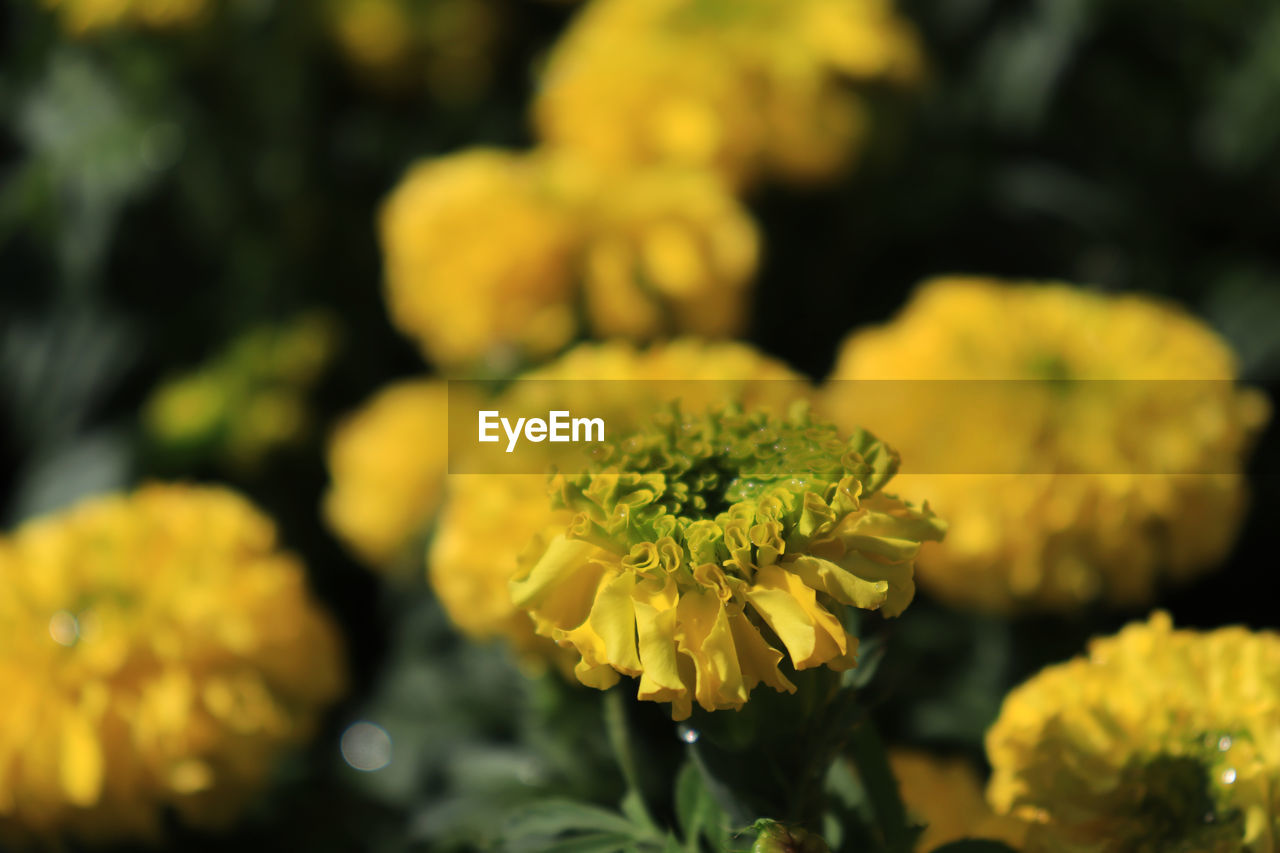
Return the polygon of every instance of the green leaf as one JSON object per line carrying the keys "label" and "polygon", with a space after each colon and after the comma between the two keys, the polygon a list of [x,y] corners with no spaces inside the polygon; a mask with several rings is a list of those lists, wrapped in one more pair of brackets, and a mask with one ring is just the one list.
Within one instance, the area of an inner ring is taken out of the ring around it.
{"label": "green leaf", "polygon": [[729,846],[731,833],[728,818],[708,788],[703,774],[696,761],[690,760],[682,768],[677,779],[675,805],[679,824],[685,839],[685,850],[695,853],[700,850],[699,839],[704,837],[714,850],[723,850]]}
{"label": "green leaf", "polygon": [[648,831],[621,815],[606,809],[570,800],[551,799],[541,801],[519,809],[508,819],[504,828],[504,836],[511,839],[539,837],[552,838],[570,832],[591,832],[619,834],[630,838],[643,837]]}
{"label": "green leaf", "polygon": [[651,847],[640,847],[634,839],[622,834],[612,833],[591,833],[529,849],[531,853],[535,850],[539,853],[630,853]]}
{"label": "green leaf", "polygon": [[892,853],[911,853],[919,831],[912,825],[901,797],[897,782],[890,768],[886,751],[870,721],[865,720],[853,729],[847,748],[883,837],[886,849]]}

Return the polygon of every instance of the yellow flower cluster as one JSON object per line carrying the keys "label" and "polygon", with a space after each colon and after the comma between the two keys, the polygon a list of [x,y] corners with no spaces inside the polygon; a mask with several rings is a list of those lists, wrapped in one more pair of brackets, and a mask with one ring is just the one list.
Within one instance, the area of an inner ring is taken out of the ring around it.
{"label": "yellow flower cluster", "polygon": [[447,102],[472,101],[487,89],[494,72],[493,57],[501,31],[501,14],[493,0],[432,0],[429,4],[407,0],[327,0],[324,11],[328,26],[341,51],[355,69],[375,84],[393,88],[425,85],[434,99]]}
{"label": "yellow flower cluster", "polygon": [[923,62],[915,34],[885,0],[594,0],[581,13],[550,57],[534,108],[537,129],[547,143],[581,153],[610,168],[626,169],[657,163],[711,170],[735,186],[745,186],[764,174],[794,180],[826,179],[847,167],[864,134],[865,107],[848,85],[849,80],[915,84],[923,75]]}
{"label": "yellow flower cluster", "polygon": [[914,849],[927,853],[952,842],[974,838],[1001,840],[1020,850],[1026,831],[1025,823],[1015,818],[996,815],[985,801],[981,782],[973,766],[966,759],[944,758],[913,750],[893,750],[889,755],[892,772],[899,786],[901,798],[912,816],[926,826]]}
{"label": "yellow flower cluster", "polygon": [[913,468],[894,483],[908,499],[926,497],[951,526],[947,546],[922,552],[918,571],[922,587],[953,603],[987,610],[1068,609],[1098,601],[1125,606],[1148,602],[1161,583],[1186,579],[1212,566],[1231,546],[1246,498],[1242,467],[1251,436],[1268,415],[1264,399],[1235,387],[1236,365],[1228,346],[1204,325],[1171,305],[1138,296],[1109,296],[1059,284],[1008,284],[986,279],[950,278],[927,282],[894,322],[853,333],[844,343],[824,394],[826,412],[842,424],[858,423],[890,436]]}
{"label": "yellow flower cluster", "polygon": [[336,427],[326,453],[332,483],[324,498],[323,514],[330,527],[369,567],[392,569],[427,528],[439,504],[447,471],[448,389],[443,381],[415,380],[388,385]]}
{"label": "yellow flower cluster", "polygon": [[756,268],[757,237],[752,220],[736,199],[708,175],[658,170],[609,178],[546,150],[522,154],[476,148],[457,155],[426,161],[413,168],[386,202],[381,215],[381,234],[386,263],[386,291],[393,322],[417,341],[427,358],[446,368],[482,367],[506,372],[524,360],[545,357],[567,345],[579,331],[580,313],[595,331],[644,340],[685,330],[713,336],[735,334],[745,326],[747,286]]}
{"label": "yellow flower cluster", "polygon": [[163,383],[150,396],[143,408],[142,421],[153,442],[173,455],[213,454],[241,468],[256,466],[270,451],[300,439],[310,423],[305,396],[330,360],[337,345],[337,333],[332,317],[311,313],[284,325],[257,329],[242,336],[198,369]]}
{"label": "yellow flower cluster", "polygon": [[912,563],[922,540],[940,538],[943,527],[936,518],[881,492],[897,468],[897,456],[864,431],[843,441],[832,426],[812,421],[802,407],[784,419],[730,408],[693,414],[674,406],[655,415],[641,430],[611,442],[587,474],[555,474],[551,488],[554,507],[572,514],[569,523],[523,556],[511,586],[513,602],[533,615],[537,631],[581,655],[574,672],[582,683],[604,690],[626,675],[639,677],[639,699],[671,703],[673,719],[688,718],[695,700],[706,711],[741,707],[760,682],[782,692],[796,689],[779,666],[785,647],[795,670],[823,666],[844,670],[856,664],[857,642],[841,621],[846,607],[878,610],[898,616],[913,597]]}
{"label": "yellow flower cluster", "polygon": [[1044,670],[1010,694],[987,738],[987,752],[995,771],[987,795],[997,811],[1012,813],[1030,822],[1025,849],[1030,853],[1118,853],[1136,850],[1205,851],[1209,853],[1274,853],[1280,844],[1280,635],[1231,627],[1205,633],[1174,629],[1167,614],[1155,613],[1148,622],[1132,624],[1114,636],[1093,641],[1087,655]]}
{"label": "yellow flower cluster", "polygon": [[[645,413],[665,403],[664,390],[681,394],[687,405],[703,408],[739,400],[780,413],[810,394],[810,387],[795,371],[743,344],[682,339],[641,349],[624,342],[581,345],[514,383],[495,406],[522,411],[562,409],[600,413],[613,428],[624,430],[636,426]],[[517,571],[519,557],[525,550],[536,547],[540,537],[569,522],[569,514],[551,507],[544,475],[496,474],[461,474],[448,477],[448,492],[427,557],[430,583],[455,625],[475,639],[505,638],[526,662],[565,661],[567,653],[546,638],[536,636],[530,617],[512,603],[508,583]]]}
{"label": "yellow flower cluster", "polygon": [[78,36],[125,25],[140,26],[152,28],[171,28],[189,24],[197,19],[209,6],[208,0],[42,0],[44,5],[59,14],[64,28],[68,33]]}
{"label": "yellow flower cluster", "polygon": [[50,840],[63,832],[94,842],[156,837],[165,813],[172,810],[194,825],[213,825],[231,818],[262,788],[282,751],[309,736],[321,711],[343,691],[344,670],[338,632],[309,596],[302,565],[278,547],[273,523],[236,494],[221,489],[152,484],[131,495],[98,498],[55,516],[26,523],[0,543],[0,837]]}

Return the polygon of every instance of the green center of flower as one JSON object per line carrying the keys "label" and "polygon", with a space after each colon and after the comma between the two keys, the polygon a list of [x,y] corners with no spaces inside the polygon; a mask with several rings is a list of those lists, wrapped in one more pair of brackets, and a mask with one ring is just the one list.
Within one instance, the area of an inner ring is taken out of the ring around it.
{"label": "green center of flower", "polygon": [[655,414],[644,428],[603,446],[589,472],[556,477],[554,500],[558,506],[579,512],[570,534],[622,554],[668,542],[668,570],[683,562],[743,565],[772,562],[780,553],[799,547],[831,527],[842,516],[856,508],[858,497],[878,490],[895,472],[898,458],[883,444],[863,431],[843,440],[834,425],[813,420],[803,407],[784,419],[760,412],[748,413],[732,407],[699,414],[685,413],[674,405]]}

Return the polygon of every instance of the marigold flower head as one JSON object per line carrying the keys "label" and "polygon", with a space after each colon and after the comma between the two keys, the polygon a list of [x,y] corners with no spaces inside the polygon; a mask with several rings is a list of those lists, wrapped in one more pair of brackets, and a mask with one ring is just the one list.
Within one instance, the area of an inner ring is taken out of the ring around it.
{"label": "marigold flower head", "polygon": [[1280,850],[1280,644],[1280,635],[1234,627],[1207,632],[1174,630],[1168,614],[1155,613],[1148,622],[1131,624],[1117,635],[1092,641],[1087,655],[1045,669],[1010,694],[987,738],[987,753],[994,769],[987,796],[997,811],[1011,813],[1030,822],[1026,851],[1098,851],[1162,850],[1230,852]]}
{"label": "marigold flower head", "polygon": [[[503,637],[523,660],[532,664],[550,661],[572,667],[577,655],[536,634],[530,616],[512,603],[508,583],[518,570],[519,557],[564,529],[572,514],[552,507],[544,475],[505,475],[477,473],[449,476],[447,494],[427,556],[430,583],[454,623],[469,636],[481,640]],[[646,413],[668,401],[643,398],[646,394],[662,394],[664,379],[676,383],[687,405],[703,408],[739,400],[782,413],[796,400],[808,398],[810,386],[791,369],[745,344],[682,339],[641,349],[624,341],[581,345],[512,384],[497,406],[535,410],[568,409],[601,413],[614,428],[625,430],[637,425]]]}
{"label": "marigold flower head", "polygon": [[880,610],[892,617],[902,612],[913,596],[912,562],[922,540],[939,538],[943,527],[927,509],[920,511],[880,492],[898,466],[895,454],[861,430],[846,441],[798,408],[786,419],[728,409],[691,415],[674,406],[657,414],[645,429],[606,445],[599,461],[588,474],[557,474],[552,481],[553,506],[574,513],[571,522],[542,548],[524,555],[511,585],[513,602],[532,614],[538,631],[582,655],[575,672],[582,683],[605,690],[623,674],[639,677],[639,698],[672,704],[673,719],[689,717],[694,700],[706,710],[741,708],[753,688],[762,682],[782,692],[796,689],[779,667],[785,647],[796,670],[825,665],[837,670],[855,666],[857,642],[840,620],[846,606]]}
{"label": "marigold flower head", "polygon": [[573,301],[575,293],[575,265],[581,244],[581,223],[556,195],[555,169],[545,168],[541,157],[476,148],[463,153],[422,162],[411,169],[385,203],[379,221],[386,268],[386,295],[393,323],[416,341],[426,356],[444,368],[491,362],[503,365],[523,357],[535,358],[549,355],[567,344],[576,330]]}
{"label": "marigold flower head", "polygon": [[678,332],[714,337],[727,337],[741,332],[746,324],[749,287],[756,271],[760,243],[755,225],[745,207],[719,182],[705,172],[649,168],[603,184],[590,206],[582,276],[587,316],[595,334],[643,340]]}
{"label": "marigold flower head", "polygon": [[[1008,284],[986,279],[948,278],[925,283],[897,319],[884,326],[855,332],[845,341],[824,395],[826,412],[840,423],[861,423],[888,435],[916,468],[896,482],[906,497],[926,496],[951,527],[946,548],[926,549],[918,562],[921,585],[950,602],[987,610],[1068,609],[1099,601],[1127,607],[1149,601],[1162,583],[1181,581],[1212,567],[1231,546],[1247,497],[1242,468],[1251,437],[1268,414],[1261,396],[1235,387],[1236,365],[1228,346],[1202,323],[1167,303],[1140,296],[1109,296],[1061,284]],[[848,380],[895,380],[892,395]]]}
{"label": "marigold flower head", "polygon": [[80,36],[121,26],[137,26],[161,29],[180,27],[194,22],[209,6],[208,0],[42,0],[43,4],[59,14],[64,28],[70,34]]}
{"label": "marigold flower head", "polygon": [[897,749],[889,753],[890,764],[904,804],[913,816],[925,824],[925,829],[917,842],[916,849],[927,853],[952,842],[974,838],[1002,840],[1019,850],[1026,831],[1025,823],[1015,818],[996,815],[985,801],[982,782],[972,764],[962,758],[946,758],[914,750]]}
{"label": "marigold flower head", "polygon": [[736,186],[751,182],[763,172],[800,180],[824,179],[846,166],[865,132],[861,101],[843,84],[850,79],[913,84],[921,75],[920,49],[911,30],[883,0],[597,0],[583,11],[551,56],[534,110],[538,129],[548,143],[584,153],[607,166],[626,167],[655,162],[711,169]]}
{"label": "marigold flower head", "polygon": [[418,534],[424,533],[440,503],[447,468],[448,390],[443,381],[413,380],[390,385],[339,424],[330,439],[327,456],[332,483],[324,498],[324,517],[332,529],[366,564],[376,568],[390,568],[404,555]]}
{"label": "marigold flower head", "polygon": [[52,840],[63,833],[98,842],[154,837],[170,809],[192,824],[211,825],[232,818],[263,786],[282,751],[310,736],[320,713],[343,690],[344,667],[336,628],[308,595],[302,564],[278,547],[273,523],[236,494],[224,489],[154,484],[131,494],[94,499],[58,515],[31,521],[0,541],[0,742],[0,837]]}

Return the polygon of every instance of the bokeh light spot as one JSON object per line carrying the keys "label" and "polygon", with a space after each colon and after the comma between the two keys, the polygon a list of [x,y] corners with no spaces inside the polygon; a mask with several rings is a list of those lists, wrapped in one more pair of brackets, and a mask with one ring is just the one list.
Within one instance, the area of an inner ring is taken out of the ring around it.
{"label": "bokeh light spot", "polygon": [[366,772],[373,772],[384,768],[390,764],[392,759],[392,741],[385,729],[371,722],[361,721],[350,725],[341,736],[340,745],[341,754],[346,762],[355,769]]}

